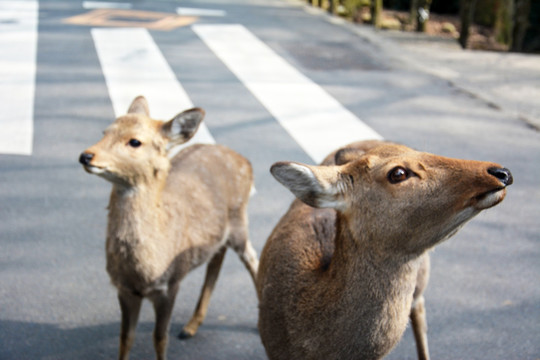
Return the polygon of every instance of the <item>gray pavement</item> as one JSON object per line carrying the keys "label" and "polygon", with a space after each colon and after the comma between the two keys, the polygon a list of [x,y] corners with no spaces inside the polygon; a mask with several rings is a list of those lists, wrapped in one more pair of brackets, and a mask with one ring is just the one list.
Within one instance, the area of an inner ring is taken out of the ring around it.
{"label": "gray pavement", "polygon": [[517,118],[540,131],[540,54],[508,53],[504,52],[465,50],[453,39],[412,32],[377,30],[368,25],[352,24],[316,8],[310,7],[294,0],[290,1],[304,7],[307,12],[324,18],[328,21],[345,27],[379,47],[385,55],[424,73],[431,74],[447,81],[453,86],[487,103],[497,109]]}

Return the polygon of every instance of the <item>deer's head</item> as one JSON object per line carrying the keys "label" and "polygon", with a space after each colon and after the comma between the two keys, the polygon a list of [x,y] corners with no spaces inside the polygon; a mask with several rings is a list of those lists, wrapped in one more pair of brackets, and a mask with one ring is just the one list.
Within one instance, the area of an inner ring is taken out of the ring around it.
{"label": "deer's head", "polygon": [[191,109],[180,113],[167,122],[152,119],[149,115],[148,105],[145,97],[139,96],[132,102],[127,114],[116,119],[104,132],[104,136],[100,141],[83,152],[80,156],[79,161],[87,172],[98,175],[120,186],[132,187],[143,184],[148,184],[167,177],[170,166],[168,155],[169,150],[176,145],[187,142],[196,132],[204,116],[204,110],[197,108]]}
{"label": "deer's head", "polygon": [[506,195],[506,187],[514,182],[510,171],[495,163],[453,159],[413,150],[405,146],[387,143],[365,151],[337,152],[336,162],[342,165],[326,166],[312,166],[291,162],[281,162],[273,165],[271,171],[275,178],[288,188],[301,200],[310,206],[336,209],[349,228],[355,239],[361,239],[374,246],[402,253],[419,253],[454,234],[463,224],[481,211],[500,203]]}

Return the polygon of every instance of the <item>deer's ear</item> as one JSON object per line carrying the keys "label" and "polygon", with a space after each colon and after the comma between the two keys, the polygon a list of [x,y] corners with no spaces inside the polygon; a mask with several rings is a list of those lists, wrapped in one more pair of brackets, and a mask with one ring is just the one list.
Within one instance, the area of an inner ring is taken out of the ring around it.
{"label": "deer's ear", "polygon": [[199,108],[193,108],[180,113],[167,122],[162,127],[162,131],[165,137],[169,138],[170,145],[178,145],[186,142],[194,136],[198,129],[205,115],[204,109]]}
{"label": "deer's ear", "polygon": [[291,162],[278,162],[273,165],[270,170],[273,176],[293,193],[298,199],[311,206],[319,208],[331,208],[340,209],[345,205],[340,174],[337,166],[311,166],[303,164]]}
{"label": "deer's ear", "polygon": [[336,153],[334,158],[336,166],[337,165],[343,165],[350,162],[355,160],[365,154],[365,152],[363,149],[349,148],[345,148],[340,150]]}
{"label": "deer's ear", "polygon": [[128,113],[139,114],[149,116],[149,108],[148,103],[145,97],[143,96],[137,96],[132,102],[128,110]]}

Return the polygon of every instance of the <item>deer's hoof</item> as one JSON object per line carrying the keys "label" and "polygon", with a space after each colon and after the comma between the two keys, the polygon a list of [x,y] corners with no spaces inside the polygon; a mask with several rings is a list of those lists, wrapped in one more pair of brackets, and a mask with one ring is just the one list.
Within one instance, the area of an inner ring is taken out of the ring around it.
{"label": "deer's hoof", "polygon": [[189,331],[183,330],[179,333],[178,338],[181,340],[186,340],[191,338],[195,335]]}

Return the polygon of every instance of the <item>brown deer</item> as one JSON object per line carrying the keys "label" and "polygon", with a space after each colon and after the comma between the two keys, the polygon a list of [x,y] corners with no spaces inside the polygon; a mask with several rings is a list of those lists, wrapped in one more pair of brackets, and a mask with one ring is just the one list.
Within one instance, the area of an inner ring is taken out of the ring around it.
{"label": "brown deer", "polygon": [[156,355],[159,360],[166,357],[169,323],[180,281],[189,271],[208,261],[206,276],[198,304],[192,317],[179,336],[185,338],[193,336],[205,317],[210,296],[218,276],[227,247],[231,247],[240,257],[255,281],[258,265],[257,256],[248,238],[247,206],[253,181],[252,168],[248,160],[224,146],[214,145],[191,145],[169,160],[168,153],[173,146],[188,141],[196,132],[204,116],[204,110],[197,108],[186,110],[166,123],[149,118],[148,105],[144,97],[136,97],[126,115],[120,117],[105,130],[103,139],[82,153],[79,160],[87,172],[101,176],[112,183],[112,191],[110,196],[106,244],[107,269],[112,283],[117,289],[122,316],[121,325],[119,359],[127,359],[133,341],[142,299],[147,298],[153,303],[156,319],[153,336]]}
{"label": "brown deer", "polygon": [[417,344],[419,359],[429,359],[423,293],[428,281],[429,265],[428,250],[456,233],[460,227],[481,211],[499,203],[505,198],[506,188],[513,180],[509,171],[495,163],[452,159],[413,150],[405,146],[379,141],[367,141],[350,145],[327,157],[322,166],[312,166],[291,162],[278,162],[271,167],[271,174],[297,197],[270,236],[261,255],[257,287],[260,304],[259,327],[261,337],[269,359],[380,359],[390,352],[403,335],[410,315]]}

